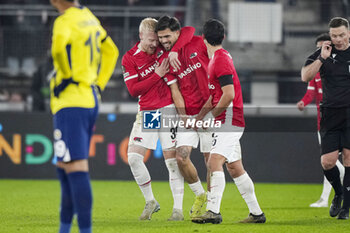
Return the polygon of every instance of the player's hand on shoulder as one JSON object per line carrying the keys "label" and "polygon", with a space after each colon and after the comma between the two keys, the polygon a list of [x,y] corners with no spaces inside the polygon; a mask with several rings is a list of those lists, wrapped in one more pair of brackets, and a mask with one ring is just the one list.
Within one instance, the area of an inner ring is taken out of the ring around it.
{"label": "player's hand on shoulder", "polygon": [[169,59],[167,58],[163,60],[161,64],[158,63],[156,67],[155,68],[155,73],[159,75],[160,77],[164,77],[165,74],[169,72]]}
{"label": "player's hand on shoulder", "polygon": [[170,52],[168,56],[170,65],[173,67],[175,72],[179,70],[180,70],[181,63],[178,58],[178,53],[176,52]]}
{"label": "player's hand on shoulder", "polygon": [[303,111],[305,107],[305,106],[303,101],[299,101],[297,104],[297,108],[301,111]]}

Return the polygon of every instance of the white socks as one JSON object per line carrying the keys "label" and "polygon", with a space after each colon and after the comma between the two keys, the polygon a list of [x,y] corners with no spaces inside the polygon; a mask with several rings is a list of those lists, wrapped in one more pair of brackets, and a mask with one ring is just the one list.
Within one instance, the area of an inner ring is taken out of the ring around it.
{"label": "white socks", "polygon": [[200,180],[197,181],[197,182],[190,184],[188,184],[191,189],[196,196],[198,196],[204,193],[205,193],[205,191],[202,185]]}
{"label": "white socks", "polygon": [[172,158],[170,159],[166,159],[165,162],[169,172],[169,182],[173,197],[174,203],[173,208],[176,209],[182,210],[184,191],[184,180],[183,176],[182,176],[177,163],[176,158]]}
{"label": "white socks", "polygon": [[342,163],[338,160],[337,159],[336,165],[338,168],[340,175],[341,184],[343,184],[343,181],[345,173],[345,169]]}
{"label": "white socks", "polygon": [[323,188],[322,193],[320,198],[327,202],[328,204],[328,201],[332,188],[331,184],[329,182],[325,176],[324,175]]}
{"label": "white socks", "polygon": [[141,155],[137,153],[128,153],[128,162],[136,182],[139,186],[143,194],[146,201],[147,202],[155,199],[152,191],[151,182],[151,178],[147,168],[144,163],[143,161],[144,157]]}
{"label": "white socks", "polygon": [[210,190],[211,190],[208,194],[207,209],[215,213],[220,213],[220,207],[223,194],[225,187],[225,175],[223,171],[216,171],[211,174],[210,181],[211,187],[210,185]]}
{"label": "white socks", "polygon": [[251,179],[247,173],[244,173],[244,174],[238,177],[233,179],[241,195],[245,201],[249,209],[250,213],[255,214],[253,215],[258,215],[262,214],[262,210],[261,210],[256,198],[254,189],[254,185]]}

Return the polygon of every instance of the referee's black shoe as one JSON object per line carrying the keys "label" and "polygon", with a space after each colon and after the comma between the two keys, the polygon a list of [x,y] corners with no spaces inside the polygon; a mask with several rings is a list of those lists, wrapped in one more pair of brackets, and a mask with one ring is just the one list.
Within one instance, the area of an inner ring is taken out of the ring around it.
{"label": "referee's black shoe", "polygon": [[339,211],[341,212],[338,214],[338,219],[345,220],[349,219],[349,208],[343,208]]}
{"label": "referee's black shoe", "polygon": [[335,195],[332,201],[330,208],[329,213],[331,217],[336,217],[339,213],[341,209],[342,199],[343,201],[343,195]]}

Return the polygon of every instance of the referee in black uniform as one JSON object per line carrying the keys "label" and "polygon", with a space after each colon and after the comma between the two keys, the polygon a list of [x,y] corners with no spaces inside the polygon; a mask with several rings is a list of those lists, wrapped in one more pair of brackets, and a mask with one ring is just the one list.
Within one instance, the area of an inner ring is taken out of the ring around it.
{"label": "referee in black uniform", "polygon": [[[329,212],[331,217],[338,216],[338,219],[349,219],[350,195],[350,46],[349,42],[350,36],[349,27],[349,23],[345,18],[335,17],[329,22],[329,34],[332,41],[325,41],[321,48],[308,57],[301,71],[301,77],[304,82],[308,82],[312,80],[319,71],[322,79],[323,96],[323,100],[321,104],[321,146],[322,150],[321,163],[323,168],[324,174],[332,185],[334,189],[335,193]],[[342,185],[340,180],[338,167],[335,164],[338,158],[338,154],[342,150],[345,173],[344,180]]]}
{"label": "referee in black uniform", "polygon": [[[322,80],[323,94],[323,100],[321,104],[321,121],[320,125],[321,143],[322,152],[321,161],[325,176],[332,185],[335,191],[335,195],[329,211],[331,217],[338,216],[338,219],[349,219],[350,195],[350,46],[349,42],[350,36],[348,20],[340,17],[334,17],[329,24],[329,34],[332,40],[324,42],[322,48],[310,55],[301,71],[303,82],[311,81],[319,71]],[[344,182],[342,187],[339,175],[339,170],[335,165],[338,158],[339,151],[342,151],[345,170]]]}

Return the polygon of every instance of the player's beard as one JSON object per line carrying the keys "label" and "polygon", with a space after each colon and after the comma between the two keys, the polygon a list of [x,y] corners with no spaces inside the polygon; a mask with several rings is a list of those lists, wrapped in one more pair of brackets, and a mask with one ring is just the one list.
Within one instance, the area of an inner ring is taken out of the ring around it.
{"label": "player's beard", "polygon": [[156,50],[156,47],[148,47],[147,52],[149,54],[154,54]]}

